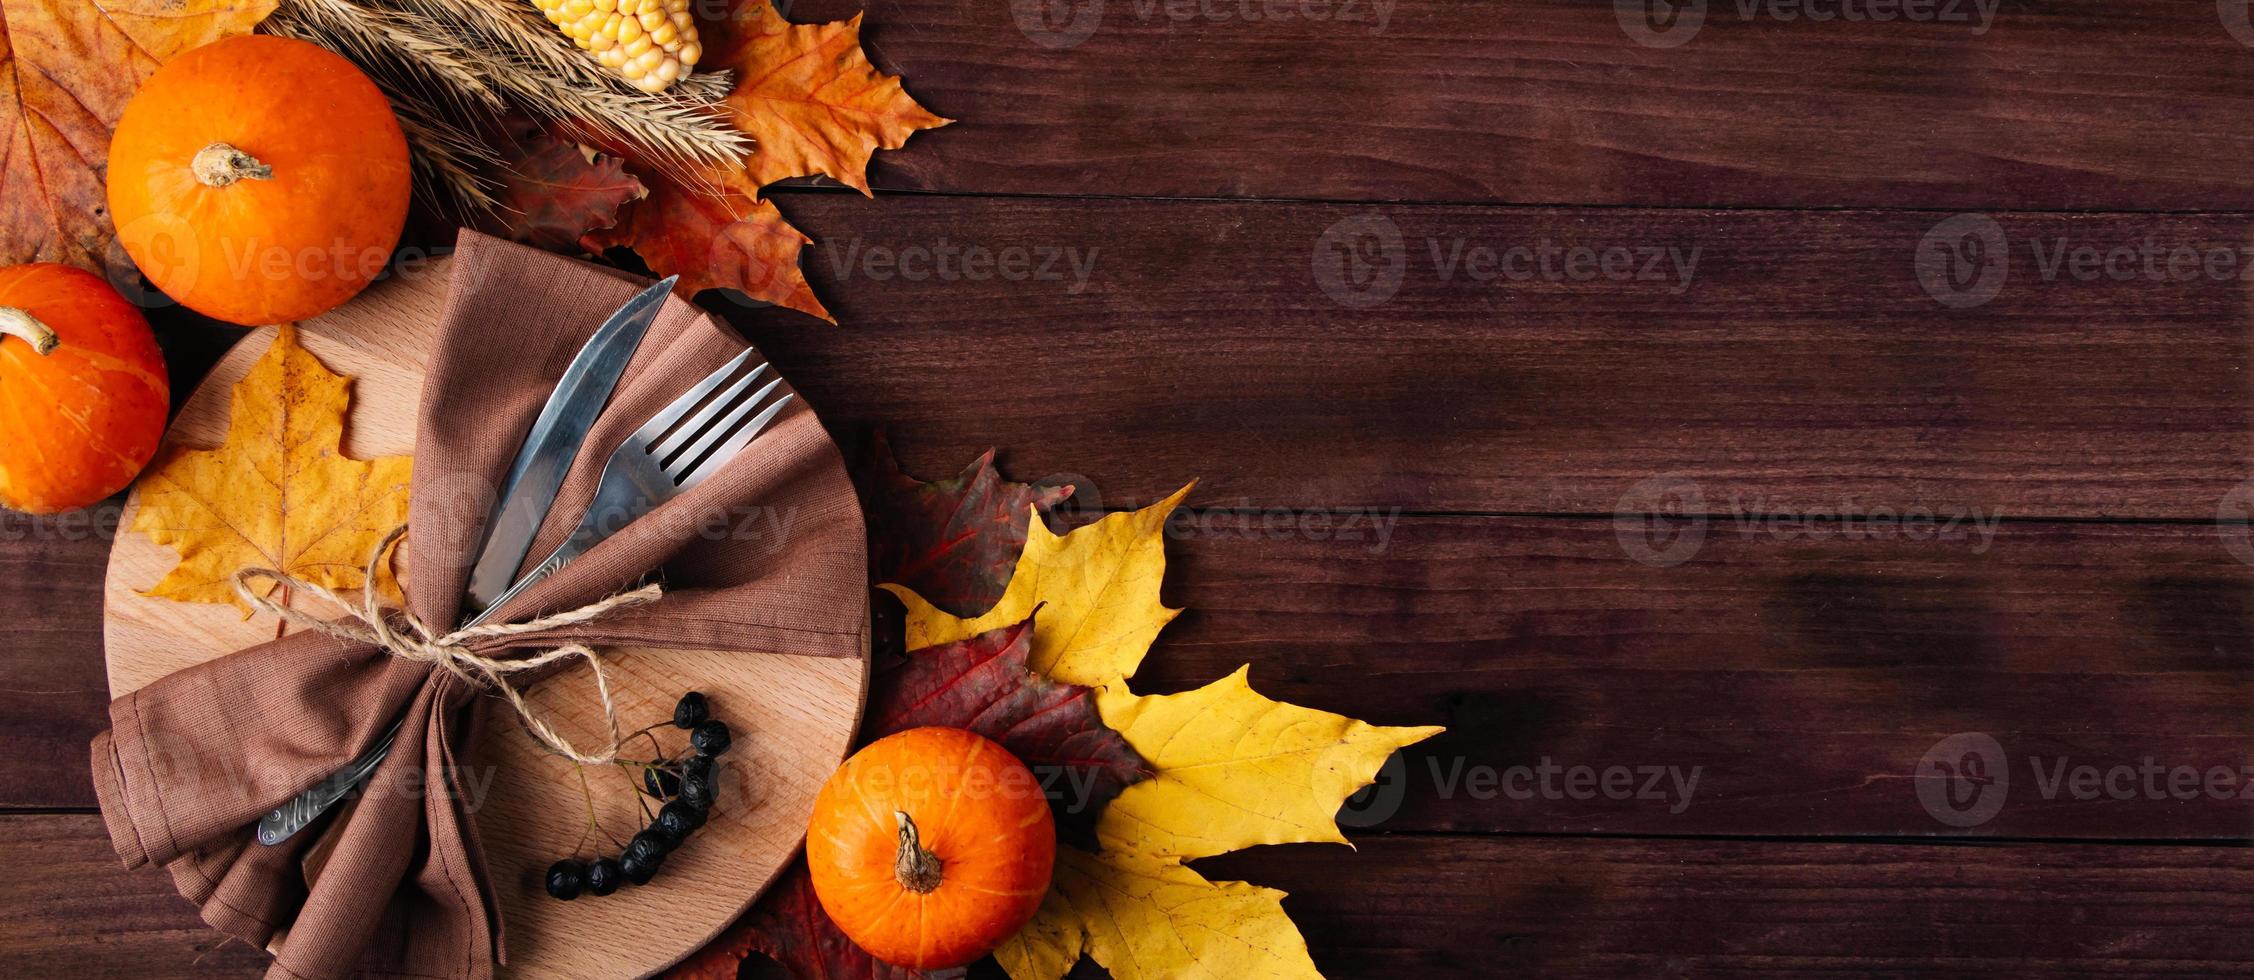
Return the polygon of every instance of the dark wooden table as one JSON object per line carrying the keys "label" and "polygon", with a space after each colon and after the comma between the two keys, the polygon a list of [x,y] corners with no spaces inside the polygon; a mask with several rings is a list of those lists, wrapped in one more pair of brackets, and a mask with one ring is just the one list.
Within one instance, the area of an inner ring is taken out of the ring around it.
{"label": "dark wooden table", "polygon": [[[1268,694],[1386,724],[1448,724],[1345,815],[1359,847],[1267,847],[1200,866],[1283,889],[1320,966],[1334,976],[1786,974],[2157,974],[2254,971],[2254,539],[2254,32],[2243,0],[1889,0],[1679,3],[1673,20],[1590,0],[1087,0],[888,0],[870,8],[870,47],[931,108],[964,121],[878,159],[876,201],[814,187],[781,193],[781,208],[816,240],[803,263],[841,328],[770,310],[730,310],[843,436],[887,428],[911,473],[946,475],[991,444],[1015,478],[1070,478],[1088,509],[1134,508],[1197,476],[1196,511],[1170,542],[1169,602],[1191,610],[1164,634],[1138,683],[1181,690],[1248,663]],[[253,974],[263,957],[201,928],[161,874],[119,872],[92,811],[84,748],[104,717],[99,588],[116,508],[64,521],[0,520],[0,961],[16,976]],[[167,331],[177,384],[187,387],[236,334],[181,322]],[[845,0],[803,0],[797,20],[849,16]]]}

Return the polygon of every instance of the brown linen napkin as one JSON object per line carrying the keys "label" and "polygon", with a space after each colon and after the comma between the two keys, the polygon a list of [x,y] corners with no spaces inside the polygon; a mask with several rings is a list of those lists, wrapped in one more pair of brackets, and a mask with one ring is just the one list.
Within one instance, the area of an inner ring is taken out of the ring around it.
{"label": "brown linen napkin", "polygon": [[[112,702],[112,726],[92,742],[95,787],[114,846],[128,867],[162,863],[211,925],[262,947],[287,930],[269,977],[488,977],[502,950],[502,930],[474,824],[459,802],[457,765],[473,737],[475,689],[442,670],[305,630],[180,671]],[[665,597],[576,627],[496,641],[478,651],[550,648],[563,642],[861,657],[869,625],[861,512],[835,447],[803,400],[795,400],[773,427],[719,474],[617,533],[503,609],[494,622],[513,622],[598,601],[655,574]],[[532,422],[570,360],[605,317],[644,285],[621,273],[464,231],[455,256],[440,337],[422,395],[406,566],[409,608],[442,631],[455,623],[488,506]],[[651,328],[563,486],[526,563],[528,567],[557,546],[589,503],[609,453],[656,411],[746,346],[694,305],[672,298]],[[317,880],[308,888],[299,858],[320,834],[309,831],[273,848],[254,843],[251,828],[260,816],[365,751],[404,711],[406,720],[390,755],[372,776]],[[495,716],[486,737],[526,737],[514,722]]]}

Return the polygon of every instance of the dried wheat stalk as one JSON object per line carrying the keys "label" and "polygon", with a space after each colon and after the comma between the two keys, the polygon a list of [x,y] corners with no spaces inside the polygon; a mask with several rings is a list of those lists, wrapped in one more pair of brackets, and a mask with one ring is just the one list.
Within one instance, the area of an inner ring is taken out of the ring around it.
{"label": "dried wheat stalk", "polygon": [[484,174],[503,165],[489,147],[471,135],[415,106],[407,106],[396,114],[410,142],[416,149],[413,160],[426,200],[443,208],[451,202],[453,212],[462,217],[492,213],[500,207],[492,195],[495,186]]}
{"label": "dried wheat stalk", "polygon": [[[461,206],[490,207],[489,185],[475,178],[475,167],[494,156],[469,133],[488,129],[510,105],[582,133],[595,141],[624,144],[684,183],[702,183],[705,169],[739,165],[751,142],[731,125],[726,108],[715,104],[729,89],[726,71],[691,75],[665,94],[645,95],[596,65],[523,0],[284,0],[264,29],[318,43],[348,57],[370,74],[398,106],[416,105],[413,125],[400,113],[416,147],[418,172],[430,183],[426,191],[441,192]],[[434,111],[440,105],[456,116],[447,120]]]}

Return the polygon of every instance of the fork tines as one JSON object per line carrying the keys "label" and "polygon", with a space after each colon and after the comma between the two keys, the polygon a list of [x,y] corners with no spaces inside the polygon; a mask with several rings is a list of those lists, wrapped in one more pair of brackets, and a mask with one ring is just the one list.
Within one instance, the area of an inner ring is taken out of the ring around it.
{"label": "fork tines", "polygon": [[746,447],[778,416],[794,395],[782,387],[782,378],[775,377],[753,391],[753,385],[771,373],[765,361],[747,372],[743,370],[756,351],[747,350],[697,384],[638,430],[633,437],[680,490],[687,490],[712,475]]}

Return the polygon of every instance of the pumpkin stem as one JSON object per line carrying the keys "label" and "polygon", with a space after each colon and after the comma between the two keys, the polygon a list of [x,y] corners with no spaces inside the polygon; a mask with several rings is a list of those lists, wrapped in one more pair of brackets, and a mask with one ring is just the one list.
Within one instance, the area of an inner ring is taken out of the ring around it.
{"label": "pumpkin stem", "polygon": [[28,343],[36,354],[44,356],[52,352],[58,345],[59,339],[55,332],[25,310],[12,307],[0,307],[0,336],[16,336]]}
{"label": "pumpkin stem", "polygon": [[918,830],[912,818],[904,811],[895,810],[895,815],[899,830],[899,847],[895,864],[896,877],[901,885],[919,894],[927,894],[935,890],[941,882],[943,861],[935,854],[921,847]]}
{"label": "pumpkin stem", "polygon": [[213,188],[224,187],[243,179],[267,180],[273,177],[272,168],[248,153],[225,142],[214,142],[199,151],[191,161],[191,169],[200,183]]}

